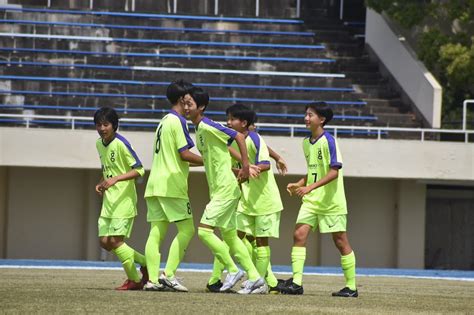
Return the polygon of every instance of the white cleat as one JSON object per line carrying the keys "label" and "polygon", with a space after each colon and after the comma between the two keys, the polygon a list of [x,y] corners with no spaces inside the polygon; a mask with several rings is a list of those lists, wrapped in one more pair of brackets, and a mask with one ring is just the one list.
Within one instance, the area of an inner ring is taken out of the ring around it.
{"label": "white cleat", "polygon": [[224,292],[229,290],[244,276],[244,272],[243,271],[239,269],[239,271],[235,273],[228,273],[222,287],[220,289],[221,292]]}
{"label": "white cleat", "polygon": [[241,289],[245,288],[246,284],[247,284],[248,280],[244,280],[241,284],[240,288],[241,286]]}
{"label": "white cleat", "polygon": [[159,281],[165,288],[166,289],[170,289],[171,291],[184,292],[188,292],[188,289],[180,283],[176,277],[168,278],[165,274],[161,274]]}
{"label": "white cleat", "polygon": [[[237,292],[239,294],[252,294],[254,291],[259,290],[261,290],[262,291],[266,289],[261,287],[267,286],[266,285],[265,282],[263,278],[260,278],[255,281],[252,281],[248,280],[245,287]],[[266,292],[268,290],[268,286],[267,288]]]}
{"label": "white cleat", "polygon": [[157,284],[150,281],[149,281],[143,286],[143,290],[146,291],[162,291],[164,290],[164,286],[163,285],[159,283]]}
{"label": "white cleat", "polygon": [[265,283],[264,285],[259,287],[260,288],[257,288],[250,293],[251,294],[268,294],[269,289],[267,284]]}

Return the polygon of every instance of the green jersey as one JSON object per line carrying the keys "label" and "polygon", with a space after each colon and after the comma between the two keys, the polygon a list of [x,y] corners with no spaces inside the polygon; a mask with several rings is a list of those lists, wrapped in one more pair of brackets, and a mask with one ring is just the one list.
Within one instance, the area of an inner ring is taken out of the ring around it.
{"label": "green jersey", "polygon": [[[125,138],[117,133],[114,139],[105,146],[100,138],[96,142],[96,147],[98,151],[102,167],[103,178],[106,179],[125,174],[134,168],[143,177],[144,171],[142,164],[133,148]],[[103,195],[103,202],[100,216],[107,218],[131,218],[137,215],[137,197],[135,185],[135,180],[120,181],[106,190]]]}
{"label": "green jersey", "polygon": [[310,185],[327,175],[331,168],[336,168],[340,170],[337,178],[327,184],[316,189],[305,195],[302,200],[318,214],[329,215],[347,214],[347,209],[344,188],[342,166],[342,157],[335,139],[328,132],[324,132],[319,138],[312,142],[310,137],[303,139],[303,149],[306,160],[308,172],[306,186]]}
{"label": "green jersey", "polygon": [[201,154],[204,162],[205,171],[208,183],[210,196],[211,199],[220,200],[238,199],[240,195],[240,191],[237,180],[232,171],[231,164],[231,158],[227,146],[230,145],[237,135],[236,131],[223,126],[213,121],[206,117],[204,117],[196,128],[196,137],[197,147]]}
{"label": "green jersey", "polygon": [[180,159],[180,152],[192,148],[194,144],[189,134],[186,119],[175,111],[170,111],[161,121],[156,130],[153,152],[154,152],[152,165],[145,192],[145,197],[155,196],[188,199],[188,185],[189,163]]}
{"label": "green jersey", "polygon": [[[271,166],[269,170],[261,173],[258,178],[250,178],[241,185],[242,193],[240,204],[239,211],[251,216],[264,215],[270,214],[276,212],[281,211],[283,208],[279,191]],[[250,164],[258,165],[259,164],[266,164],[271,165],[269,152],[266,144],[262,138],[256,132],[249,132],[246,138],[246,145]]]}

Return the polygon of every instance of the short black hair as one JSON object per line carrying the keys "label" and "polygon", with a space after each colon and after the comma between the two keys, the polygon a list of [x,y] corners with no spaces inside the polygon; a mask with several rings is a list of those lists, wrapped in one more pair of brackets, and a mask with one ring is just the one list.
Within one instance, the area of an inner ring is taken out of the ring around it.
{"label": "short black hair", "polygon": [[171,82],[167,88],[166,95],[169,102],[174,105],[178,102],[179,98],[184,97],[185,95],[190,93],[190,91],[193,87],[194,86],[190,83],[181,79]]}
{"label": "short black hair", "polygon": [[107,122],[112,124],[114,131],[116,131],[118,127],[119,122],[119,118],[117,113],[113,108],[109,107],[101,107],[95,112],[94,117],[94,122],[96,125],[103,122]]}
{"label": "short black hair", "polygon": [[256,117],[256,113],[248,107],[246,105],[240,104],[234,104],[226,109],[226,115],[230,115],[240,120],[241,121],[247,121],[247,127],[248,127],[255,123]]}
{"label": "short black hair", "polygon": [[193,87],[190,91],[190,93],[195,102],[196,102],[198,108],[199,107],[204,106],[204,111],[205,111],[209,103],[209,94],[201,88],[199,87]]}
{"label": "short black hair", "polygon": [[323,124],[323,127],[332,120],[333,116],[333,112],[331,107],[325,102],[323,101],[318,101],[320,102],[315,102],[308,104],[305,108],[306,111],[309,108],[315,111],[316,112],[318,116],[326,118]]}

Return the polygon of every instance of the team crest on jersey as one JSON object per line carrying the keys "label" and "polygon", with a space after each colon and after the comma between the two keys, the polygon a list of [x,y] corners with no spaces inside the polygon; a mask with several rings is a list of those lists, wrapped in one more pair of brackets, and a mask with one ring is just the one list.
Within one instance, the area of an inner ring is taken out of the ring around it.
{"label": "team crest on jersey", "polygon": [[321,149],[318,149],[317,159],[318,158],[320,160],[322,160],[322,153]]}
{"label": "team crest on jersey", "polygon": [[203,135],[199,135],[199,141],[201,146],[204,146],[204,140],[202,136]]}
{"label": "team crest on jersey", "polygon": [[111,162],[115,162],[116,159],[115,158],[116,154],[115,156],[115,151],[111,151],[110,154],[110,160]]}

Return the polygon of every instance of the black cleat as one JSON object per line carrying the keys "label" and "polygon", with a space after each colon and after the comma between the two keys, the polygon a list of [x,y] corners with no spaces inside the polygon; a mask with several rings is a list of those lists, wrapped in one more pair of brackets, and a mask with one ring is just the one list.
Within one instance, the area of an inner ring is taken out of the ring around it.
{"label": "black cleat", "polygon": [[287,280],[279,279],[277,279],[278,282],[276,286],[274,287],[269,286],[269,290],[268,293],[271,294],[280,294],[284,288]]}
{"label": "black cleat", "polygon": [[337,292],[333,292],[332,295],[332,296],[339,297],[358,297],[358,292],[356,289],[355,291],[350,289],[351,288],[345,287],[344,288]]}
{"label": "black cleat", "polygon": [[282,294],[295,295],[302,295],[304,292],[303,286],[298,285],[292,282],[291,283],[284,286],[281,291]]}
{"label": "black cleat", "polygon": [[221,293],[220,289],[223,285],[224,284],[220,281],[222,280],[219,280],[213,284],[207,284],[206,286],[206,290],[207,292],[216,293]]}

